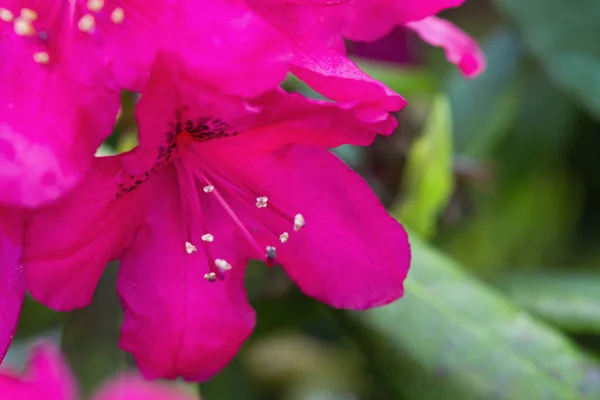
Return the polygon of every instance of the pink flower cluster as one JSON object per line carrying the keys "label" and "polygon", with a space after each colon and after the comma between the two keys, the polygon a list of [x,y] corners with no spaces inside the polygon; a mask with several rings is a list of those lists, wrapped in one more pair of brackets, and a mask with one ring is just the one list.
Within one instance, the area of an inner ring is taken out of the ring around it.
{"label": "pink flower cluster", "polygon": [[[4,368],[0,370],[0,398],[8,400],[78,400],[76,383],[67,366],[55,348],[48,344],[40,344],[32,352],[26,371],[19,374]],[[198,398],[179,389],[159,383],[150,383],[133,373],[127,373],[114,378],[108,382],[92,396],[91,400],[193,400]]]}
{"label": "pink flower cluster", "polygon": [[[359,309],[385,305],[401,297],[411,257],[405,230],[389,215],[364,180],[327,150],[342,144],[369,145],[377,134],[390,135],[397,125],[390,113],[403,108],[406,100],[359,69],[345,54],[344,39],[368,41],[380,38],[398,25],[414,31],[429,43],[444,48],[448,60],[456,64],[466,76],[475,76],[484,69],[484,57],[474,41],[435,13],[462,4],[462,0],[3,0],[0,5],[0,170],[0,355],[9,346],[26,289],[37,301],[62,312],[87,306],[104,267],[110,260],[121,260],[117,288],[126,315],[119,346],[132,353],[145,377],[207,380],[227,364],[253,329],[256,317],[246,298],[243,281],[246,264],[251,258],[282,267],[306,294],[335,307]],[[130,152],[110,157],[93,157],[97,147],[111,134],[119,109],[122,89],[142,93],[135,112],[139,128],[139,146]],[[315,100],[282,90],[279,85],[290,72],[330,100]]]}

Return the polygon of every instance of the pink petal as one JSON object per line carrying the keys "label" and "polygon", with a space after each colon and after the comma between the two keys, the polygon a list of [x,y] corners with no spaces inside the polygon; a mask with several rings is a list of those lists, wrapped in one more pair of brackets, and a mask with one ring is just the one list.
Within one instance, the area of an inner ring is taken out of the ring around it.
{"label": "pink petal", "polygon": [[33,212],[25,237],[23,264],[25,269],[28,289],[35,299],[56,310],[63,311],[85,306],[90,302],[97,282],[107,262],[116,257],[132,241],[133,231],[137,224],[138,218],[135,193],[117,201],[118,183],[122,173],[119,157],[96,158],[93,168],[80,185],[57,202],[37,210]]}
{"label": "pink petal", "polygon": [[76,184],[89,167],[93,153],[100,144],[111,132],[119,106],[119,91],[102,86],[101,74],[95,75],[99,82],[87,87],[71,82],[70,70],[64,64],[42,64],[34,62],[32,56],[35,49],[22,43],[25,39],[12,33],[4,37],[0,43],[0,76],[4,83],[0,98],[0,203],[31,207],[55,199]]}
{"label": "pink petal", "polygon": [[107,384],[95,394],[92,400],[193,400],[197,398],[175,387],[153,382],[149,382],[133,374],[127,374],[114,379]]}
{"label": "pink petal", "polygon": [[334,49],[327,49],[319,47],[294,51],[290,71],[317,91],[327,97],[339,101],[358,101],[386,111],[398,111],[407,104],[405,99],[380,82],[375,80],[362,71],[350,60],[344,55]]}
{"label": "pink petal", "polygon": [[20,376],[6,372],[0,374],[0,398],[14,400],[35,400],[39,399],[50,400],[76,400],[77,396],[75,383],[66,365],[62,359],[58,351],[53,345],[47,344],[42,344],[35,348],[28,363],[28,369]]}
{"label": "pink petal", "polygon": [[473,78],[479,75],[485,70],[486,64],[485,56],[475,41],[462,31],[451,23],[435,16],[432,16],[421,20],[407,23],[406,26],[416,32],[423,40],[432,45],[443,48],[445,52],[447,60],[457,65],[466,77]]}
{"label": "pink petal", "polygon": [[345,143],[365,145],[371,143],[377,133],[390,134],[398,124],[389,113],[373,106],[356,102],[334,103],[308,99],[298,94],[288,94],[280,90],[274,90],[253,99],[246,99],[225,93],[182,64],[174,61],[176,56],[163,53],[157,58],[145,91],[136,109],[140,130],[140,148],[124,157],[125,168],[133,175],[143,174],[157,164],[157,159],[163,158],[167,148],[172,147],[175,136],[182,132],[195,133],[198,140],[221,148],[231,146],[238,150],[242,147],[260,148],[264,151],[292,142],[306,142],[328,147],[334,147]]}
{"label": "pink petal", "polygon": [[12,340],[13,335],[16,329],[21,307],[25,294],[25,279],[21,262],[23,231],[24,223],[18,210],[4,208],[0,210],[0,287],[2,288],[0,294],[0,362],[1,362]]}
{"label": "pink petal", "polygon": [[[31,29],[36,31],[31,36],[15,34],[12,23],[0,21],[0,80],[4,82],[0,98],[0,203],[32,207],[55,199],[78,182],[88,169],[95,150],[111,132],[118,110],[120,100],[118,89],[107,83],[108,72],[93,52],[81,57],[71,53],[70,40],[55,30],[56,37],[49,37],[46,28],[52,28],[55,21],[45,14],[60,12],[55,3],[13,1],[6,5],[17,17],[22,6],[42,4],[39,18]],[[93,67],[80,64],[88,60]],[[49,38],[43,40],[39,37],[42,33]]]}
{"label": "pink petal", "polygon": [[372,41],[383,37],[392,31],[397,26],[401,26],[411,21],[416,21],[436,14],[445,9],[460,6],[465,0],[371,0],[367,1],[350,2],[345,8],[344,12],[338,11],[338,18],[343,18],[344,22],[343,34],[347,39],[359,41]]}
{"label": "pink petal", "polygon": [[[211,82],[217,82],[222,91],[246,97],[256,96],[277,86],[285,77],[287,71],[288,43],[276,30],[240,2],[224,0],[213,0],[209,2],[193,0],[187,0],[182,3],[181,9],[172,23],[184,27],[186,36],[179,41],[183,50],[177,48],[178,52],[183,55],[186,62],[193,66],[196,74]],[[174,44],[172,40],[168,45],[172,50]],[[201,24],[197,18],[201,15]]]}
{"label": "pink petal", "polygon": [[[259,243],[276,247],[277,260],[305,293],[335,307],[361,309],[384,305],[403,296],[403,283],[410,264],[410,249],[406,233],[400,224],[390,217],[364,180],[326,150],[308,145],[291,145],[272,153],[241,156],[233,163],[229,164],[227,173],[229,180],[250,188],[257,194],[268,197],[268,207],[257,210],[249,202],[254,200],[249,196],[245,214],[252,210],[254,221],[247,217],[246,224]],[[293,219],[298,212],[304,216],[306,225],[296,233],[293,228]],[[281,244],[278,235],[288,232],[289,239]]]}
{"label": "pink petal", "polygon": [[[138,204],[145,214],[145,222],[138,232],[132,246],[122,259],[117,286],[126,313],[119,346],[132,353],[145,377],[150,379],[159,377],[174,378],[181,375],[184,379],[203,381],[209,379],[232,359],[255,325],[254,312],[247,302],[243,282],[243,275],[247,257],[241,252],[227,215],[221,208],[203,209],[205,225],[211,227],[209,232],[192,230],[193,238],[184,236],[187,224],[196,229],[202,228],[202,223],[190,219],[192,215],[183,213],[180,191],[189,191],[188,196],[200,196],[177,179],[173,166],[159,170],[147,184],[140,187],[141,198],[148,201]],[[208,282],[203,277],[209,270],[203,243],[199,238],[203,233],[212,233],[215,239],[210,245],[212,256],[226,260],[234,266],[224,281]],[[197,253],[186,254],[185,241],[189,241],[197,246]]]}

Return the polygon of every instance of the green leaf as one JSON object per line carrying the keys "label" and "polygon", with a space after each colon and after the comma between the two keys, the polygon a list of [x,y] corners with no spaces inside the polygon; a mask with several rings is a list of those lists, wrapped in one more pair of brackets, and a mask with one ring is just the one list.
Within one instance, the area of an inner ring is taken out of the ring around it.
{"label": "green leaf", "polygon": [[377,62],[359,58],[354,60],[361,69],[370,76],[377,80],[381,81],[393,90],[407,98],[410,102],[411,97],[434,94],[437,89],[437,84],[434,78],[426,69],[408,68],[400,66],[396,64],[377,61]]}
{"label": "green leaf", "polygon": [[600,117],[600,47],[598,43],[598,33],[600,29],[600,3],[596,0],[579,0],[575,1],[555,0],[495,0],[500,9],[512,17],[520,27],[526,43],[538,60],[540,64],[557,84],[588,108],[596,117]]}
{"label": "green leaf", "polygon": [[126,354],[118,348],[118,341],[122,311],[115,291],[116,265],[109,265],[105,271],[96,290],[92,304],[85,308],[71,312],[68,316],[63,326],[62,342],[61,346],[84,393],[89,393],[100,383],[126,365]]}
{"label": "green leaf", "polygon": [[458,71],[454,71],[447,85],[447,92],[452,105],[454,140],[456,154],[464,154],[480,159],[486,159],[497,144],[509,130],[516,117],[519,106],[520,94],[520,83],[517,78],[522,62],[522,47],[517,34],[509,29],[503,29],[495,32],[485,39],[482,46],[488,60],[488,65],[485,73],[476,79],[470,80],[465,79]]}
{"label": "green leaf", "polygon": [[527,273],[511,274],[500,283],[500,287],[516,302],[525,309],[572,333],[600,333],[600,281],[600,277],[597,273],[581,272],[558,272],[543,271]]}
{"label": "green leaf", "polygon": [[458,264],[412,237],[414,257],[411,270],[405,286],[405,297],[392,305],[362,313],[351,313],[352,317],[372,328],[374,334],[368,337],[372,343],[386,343],[389,348],[381,352],[382,357],[395,360],[395,366],[386,368],[386,375],[407,398],[423,399],[500,399],[509,400],[538,399],[555,400],[600,399],[600,367],[580,351],[561,334],[512,305],[506,298],[468,274]]}
{"label": "green leaf", "polygon": [[450,106],[447,98],[441,94],[434,98],[431,114],[422,133],[413,145],[408,157],[405,175],[405,197],[399,209],[398,216],[403,222],[423,236],[430,236],[433,232],[438,215],[446,204],[453,190],[451,114]]}

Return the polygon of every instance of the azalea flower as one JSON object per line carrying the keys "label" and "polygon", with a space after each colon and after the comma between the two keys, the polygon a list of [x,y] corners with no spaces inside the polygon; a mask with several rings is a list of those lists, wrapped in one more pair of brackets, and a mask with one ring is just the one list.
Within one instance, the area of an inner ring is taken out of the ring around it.
{"label": "azalea flower", "polygon": [[395,26],[402,26],[417,32],[423,40],[446,51],[447,59],[458,66],[466,77],[475,77],[485,69],[485,57],[475,42],[451,23],[433,16],[444,9],[461,5],[464,0],[309,0],[246,0],[247,4],[280,31],[289,40],[291,50],[290,71],[326,97],[341,101],[347,101],[360,96],[361,100],[376,104],[384,110],[395,111],[405,105],[404,100],[381,84],[371,79],[345,56],[344,38],[357,41],[372,41],[387,35]]}
{"label": "azalea flower", "polygon": [[175,2],[168,0],[6,0],[0,6],[0,78],[4,83],[0,100],[0,204],[34,207],[55,199],[78,182],[89,167],[95,150],[110,135],[119,109],[121,89],[142,91],[157,50],[165,46],[179,53],[202,74],[222,81],[223,89],[239,94],[253,96],[277,86],[287,71],[287,45],[273,28],[245,7],[223,0],[183,0]]}
{"label": "azalea flower", "polygon": [[[0,398],[14,400],[32,400],[36,399],[55,400],[74,400],[78,399],[76,383],[66,364],[55,347],[49,344],[40,344],[32,351],[26,371],[20,374],[5,369],[0,372]],[[157,382],[149,383],[131,372],[115,378],[104,385],[92,396],[92,400],[194,400],[194,396],[175,388]]]}
{"label": "azalea flower", "polygon": [[378,133],[391,134],[397,123],[388,113],[361,103],[333,103],[313,100],[276,90],[248,100],[222,92],[218,82],[199,82],[197,76],[171,55],[160,55],[137,108],[140,146],[127,154],[96,159],[93,168],[81,185],[57,202],[34,212],[26,234],[23,262],[29,291],[37,300],[59,311],[88,305],[102,269],[110,259],[121,259],[117,289],[126,313],[119,345],[132,354],[146,378],[183,376],[187,380],[207,380],[229,362],[254,327],[256,317],[246,298],[243,282],[245,266],[250,258],[281,266],[306,294],[337,308],[362,309],[383,305],[400,298],[411,255],[404,228],[388,214],[365,181],[326,149],[345,143],[367,146]]}

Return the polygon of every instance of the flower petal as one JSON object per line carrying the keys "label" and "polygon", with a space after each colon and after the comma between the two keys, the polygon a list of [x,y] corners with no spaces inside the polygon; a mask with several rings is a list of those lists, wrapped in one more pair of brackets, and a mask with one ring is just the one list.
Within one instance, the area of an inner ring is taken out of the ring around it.
{"label": "flower petal", "polygon": [[[175,167],[169,166],[160,170],[140,189],[141,197],[147,201],[138,205],[144,210],[146,220],[138,232],[132,246],[122,258],[117,287],[125,312],[120,345],[123,349],[132,353],[145,377],[149,379],[163,377],[172,379],[182,375],[184,379],[203,381],[210,378],[231,360],[254,327],[254,312],[247,302],[243,282],[243,275],[247,257],[235,253],[240,247],[236,242],[227,216],[221,208],[203,209],[205,225],[211,228],[209,232],[193,231],[193,238],[184,237],[185,224],[190,222],[191,214],[184,215],[179,192],[193,189],[176,180]],[[211,254],[216,258],[225,259],[235,267],[228,272],[224,281],[209,282],[203,278],[208,271],[206,250],[200,236],[205,233],[214,234],[214,243],[210,243]],[[186,251],[186,240],[197,246],[197,252],[189,255]],[[196,191],[189,196],[200,196]],[[198,230],[203,225],[194,225]]]}
{"label": "flower petal", "polygon": [[485,70],[486,64],[485,56],[475,41],[465,33],[450,22],[434,16],[432,16],[421,20],[407,23],[406,26],[417,33],[424,41],[434,46],[440,47],[444,49],[448,61],[457,65],[466,77],[473,78],[479,75]]}
{"label": "flower petal", "polygon": [[195,397],[176,387],[154,382],[149,382],[138,376],[133,374],[126,374],[112,380],[100,389],[91,400],[197,400]]}
{"label": "flower petal", "polygon": [[238,151],[245,147],[265,151],[280,147],[283,143],[300,142],[314,143],[326,147],[334,147],[345,143],[363,145],[370,144],[377,133],[391,134],[398,123],[387,111],[356,102],[334,103],[309,99],[298,94],[289,94],[280,89],[271,91],[250,100],[225,93],[192,70],[185,67],[183,62],[173,62],[175,56],[163,52],[157,59],[144,93],[136,109],[140,133],[140,147],[124,157],[125,168],[133,175],[141,175],[148,171],[167,154],[176,136],[184,132],[195,135],[193,139],[218,148],[232,146],[232,151]]}
{"label": "flower petal", "polygon": [[23,374],[19,376],[4,371],[0,376],[0,398],[4,399],[17,400],[48,399],[46,400],[77,400],[76,386],[74,380],[56,348],[50,344],[41,344],[34,349],[30,357],[27,370]]}
{"label": "flower petal", "polygon": [[1,362],[11,342],[16,329],[21,307],[25,294],[25,279],[21,263],[23,232],[23,221],[19,212],[12,209],[4,208],[0,210],[0,287],[2,288],[0,294],[0,362]]}
{"label": "flower petal", "polygon": [[[254,212],[254,218],[267,228],[268,234],[260,233],[251,220],[246,223],[257,233],[258,240],[266,245],[276,246],[277,260],[305,293],[335,307],[354,309],[363,309],[383,305],[395,300],[403,294],[403,283],[410,264],[410,249],[406,233],[398,222],[391,218],[373,192],[360,176],[351,170],[332,154],[324,149],[305,145],[290,145],[270,154],[255,154],[239,158],[239,162],[230,165],[230,179],[268,197],[268,206]],[[307,225],[295,232],[292,221],[297,213],[302,214]],[[277,235],[287,232],[289,237],[285,243],[280,243]],[[281,215],[287,215],[289,219],[285,220]]]}
{"label": "flower petal", "polygon": [[[34,54],[40,54],[32,44],[37,38],[19,36],[12,32],[1,32],[7,26],[0,26],[0,34],[4,36],[0,42],[0,79],[5,83],[0,94],[0,203],[31,207],[53,200],[75,185],[86,172],[90,165],[95,150],[111,132],[117,115],[120,101],[118,88],[105,85],[107,71],[97,68],[86,72],[87,86],[74,81],[71,67],[73,60],[67,56],[65,61],[57,62],[53,58],[43,62],[34,62]],[[74,74],[79,78],[83,73]]]}
{"label": "flower petal", "polygon": [[27,280],[27,287],[34,298],[44,304],[56,310],[63,311],[87,305],[91,300],[97,281],[107,263],[118,255],[131,241],[139,216],[134,193],[119,199],[115,198],[119,190],[118,185],[122,172],[119,157],[104,157],[95,159],[93,168],[82,183],[60,200],[33,212],[25,235],[23,263]]}

